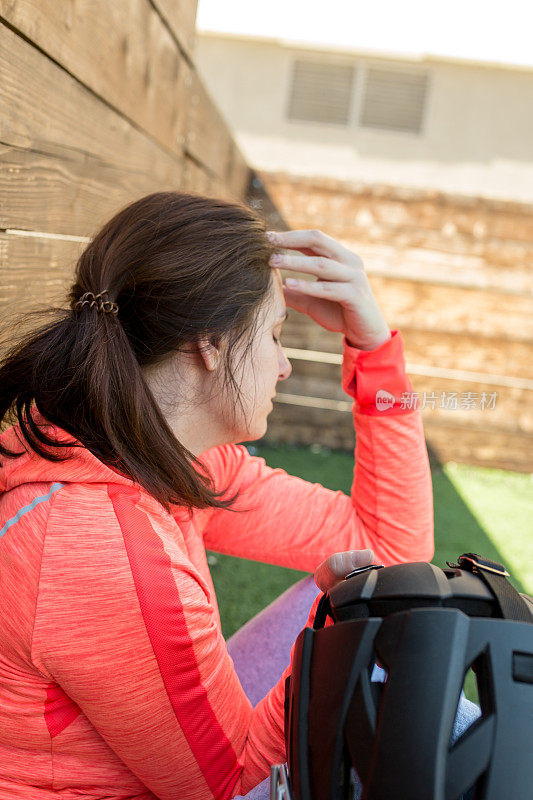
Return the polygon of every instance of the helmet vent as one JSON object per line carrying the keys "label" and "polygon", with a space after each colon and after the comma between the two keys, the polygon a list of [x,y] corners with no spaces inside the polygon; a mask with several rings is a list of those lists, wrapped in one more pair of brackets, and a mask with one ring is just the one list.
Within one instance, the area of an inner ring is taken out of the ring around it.
{"label": "helmet vent", "polygon": [[514,651],[512,664],[513,666],[513,679],[516,681],[533,684],[533,654],[529,653]]}
{"label": "helmet vent", "polygon": [[[486,718],[494,712],[494,695],[492,675],[488,650],[482,650],[465,671],[462,688],[458,700],[454,725],[450,742],[455,747],[465,739],[475,728],[479,727]],[[478,707],[478,715],[470,720],[468,725],[464,728],[464,723],[461,718],[464,698]]]}
{"label": "helmet vent", "polygon": [[470,701],[480,706],[480,701],[476,674],[471,665],[466,672],[463,684],[463,691],[466,698]]}

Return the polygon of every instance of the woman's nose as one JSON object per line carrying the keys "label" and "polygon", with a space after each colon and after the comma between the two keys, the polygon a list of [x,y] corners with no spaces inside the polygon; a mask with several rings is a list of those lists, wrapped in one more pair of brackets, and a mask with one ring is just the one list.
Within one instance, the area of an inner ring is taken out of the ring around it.
{"label": "woman's nose", "polygon": [[283,352],[283,356],[280,364],[279,375],[279,380],[284,380],[289,377],[292,372],[292,365]]}

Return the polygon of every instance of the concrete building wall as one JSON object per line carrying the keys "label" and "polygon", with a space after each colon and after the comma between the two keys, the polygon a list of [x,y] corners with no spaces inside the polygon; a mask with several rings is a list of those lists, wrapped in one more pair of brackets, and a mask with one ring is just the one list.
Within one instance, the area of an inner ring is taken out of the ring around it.
{"label": "concrete building wall", "polygon": [[[330,50],[277,40],[235,36],[198,31],[195,46],[197,66],[215,103],[235,132],[236,138],[251,165],[265,171],[283,171],[297,175],[334,178],[360,185],[379,184],[438,190],[444,192],[528,202],[533,201],[533,69],[428,57],[420,60],[370,53]],[[348,124],[301,121],[287,118],[293,65],[297,59],[354,66],[355,74]],[[427,74],[427,86],[421,127],[418,133],[361,126],[360,119],[367,71],[374,66]]]}

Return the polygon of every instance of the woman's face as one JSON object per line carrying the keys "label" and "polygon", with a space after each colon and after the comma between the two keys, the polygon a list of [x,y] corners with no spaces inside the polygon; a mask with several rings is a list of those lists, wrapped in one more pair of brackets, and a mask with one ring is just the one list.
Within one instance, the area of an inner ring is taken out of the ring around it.
{"label": "woman's face", "polygon": [[194,454],[198,455],[213,446],[228,443],[237,443],[259,439],[266,433],[267,417],[273,408],[272,399],[276,390],[276,384],[290,375],[292,368],[278,341],[286,311],[280,271],[273,268],[271,289],[259,313],[257,330],[248,353],[243,352],[247,341],[238,343],[233,354],[233,371],[235,380],[240,389],[240,400],[236,402],[223,383],[223,370],[225,366],[219,352],[205,341],[201,352],[192,354],[179,352],[160,366],[144,369],[145,379],[177,439]]}
{"label": "woman's face", "polygon": [[283,323],[287,312],[282,286],[281,272],[273,268],[272,288],[260,312],[257,330],[250,351],[240,364],[239,353],[236,358],[235,379],[240,387],[241,400],[245,411],[244,416],[239,402],[235,407],[235,423],[231,414],[234,409],[225,409],[231,413],[225,416],[232,428],[230,441],[235,442],[250,441],[261,438],[265,434],[267,427],[267,417],[273,408],[272,399],[276,391],[276,385],[279,380],[285,380],[291,373],[292,367],[285,355],[279,340]]}

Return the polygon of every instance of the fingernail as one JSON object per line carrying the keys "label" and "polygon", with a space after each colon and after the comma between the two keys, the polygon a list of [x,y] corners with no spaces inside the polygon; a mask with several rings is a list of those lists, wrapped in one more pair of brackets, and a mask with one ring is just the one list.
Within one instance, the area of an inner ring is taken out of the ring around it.
{"label": "fingernail", "polygon": [[285,282],[287,286],[292,287],[296,287],[299,285],[299,281],[296,279],[287,278]]}
{"label": "fingernail", "polygon": [[274,264],[278,264],[281,263],[281,255],[277,254],[275,254],[270,257],[270,263]]}
{"label": "fingernail", "polygon": [[266,235],[269,240],[269,241],[273,242],[277,240],[277,235],[275,232],[271,231],[267,231],[266,234]]}

